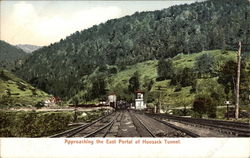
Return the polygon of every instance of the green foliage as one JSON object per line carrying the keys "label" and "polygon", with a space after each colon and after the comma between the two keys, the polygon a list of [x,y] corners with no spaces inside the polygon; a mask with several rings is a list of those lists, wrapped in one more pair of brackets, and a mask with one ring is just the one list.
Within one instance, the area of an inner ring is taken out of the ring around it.
{"label": "green foliage", "polygon": [[22,50],[5,42],[1,40],[0,41],[0,68],[3,68],[10,71],[13,71],[21,66],[26,58],[30,55],[26,53]]}
{"label": "green foliage", "polygon": [[183,87],[191,86],[195,84],[196,80],[196,76],[193,69],[186,67],[182,70],[181,71],[177,71],[174,73],[170,83],[171,85],[175,85]]}
{"label": "green foliage", "polygon": [[4,105],[11,106],[15,104],[15,102],[13,98],[9,95],[1,95],[0,98],[0,105]]}
{"label": "green foliage", "polygon": [[72,99],[73,104],[76,106],[79,104],[80,100],[81,99],[77,96],[74,96]]}
{"label": "green foliage", "polygon": [[94,79],[92,83],[92,87],[90,92],[92,100],[93,99],[94,99],[98,97],[102,96],[106,94],[106,82],[104,78],[102,77],[98,77]]}
{"label": "green foliage", "polygon": [[196,95],[193,105],[193,111],[197,113],[200,118],[202,118],[202,115],[207,114],[207,116],[211,118],[215,118],[216,116],[216,106],[213,102],[210,96],[204,95],[198,95],[197,97]]}
{"label": "green foliage", "polygon": [[72,115],[71,113],[63,112],[41,112],[39,113],[31,111],[32,112],[26,112],[22,111],[18,112],[4,111],[0,111],[0,126],[1,124],[0,132],[0,136],[3,137],[38,137],[51,135],[53,132],[57,132],[61,130],[65,130],[67,128],[67,124],[72,120]]}
{"label": "green foliage", "polygon": [[31,86],[31,85],[17,77],[11,73],[5,70],[0,70],[0,108],[3,106],[12,107],[18,104],[25,105],[23,106],[32,105],[36,105],[38,101],[45,100],[49,97],[49,95],[42,91],[38,89]]}
{"label": "green foliage", "polygon": [[176,109],[172,110],[173,115],[182,116],[192,116],[193,115],[193,111],[191,109],[187,109],[186,108],[182,109]]}
{"label": "green foliage", "polygon": [[196,89],[197,80],[194,80],[192,83],[190,91],[190,93],[194,93],[197,92]]}
{"label": "green foliage", "polygon": [[[224,86],[224,90],[226,95],[229,96],[230,92],[233,94],[235,93],[236,84],[237,74],[237,64],[235,61],[231,61],[231,60],[227,62],[222,66],[220,74],[219,73],[218,83],[222,84]],[[244,62],[242,62],[241,67],[241,76],[240,90],[242,95],[240,96],[245,99],[244,100],[248,97],[246,96],[243,95],[249,92],[249,71],[246,71],[245,67],[246,63]]]}
{"label": "green foliage", "polygon": [[[27,81],[31,81],[33,85],[49,93],[63,97],[68,97],[73,96],[83,88],[87,91],[87,87],[80,87],[81,81],[95,71],[99,66],[110,65],[119,67],[119,71],[124,70],[130,65],[149,60],[165,59],[173,57],[180,53],[189,54],[199,52],[203,50],[220,49],[224,49],[233,50],[232,46],[226,44],[229,43],[235,43],[240,40],[246,43],[250,43],[246,37],[248,22],[246,15],[249,9],[249,2],[246,0],[237,1],[223,0],[216,1],[207,1],[185,5],[175,6],[159,11],[143,12],[117,19],[110,20],[103,24],[97,25],[82,31],[78,31],[62,40],[58,42],[42,48],[33,53],[16,73]],[[107,70],[99,69],[102,71]]]}
{"label": "green foliage", "polygon": [[[24,111],[7,111],[1,110],[0,113],[0,137],[43,137],[52,135],[68,129],[68,124],[72,122],[73,120],[74,112],[46,112]],[[87,122],[92,121],[105,114],[105,110],[94,110],[96,111],[81,112],[77,111],[77,122]],[[85,113],[85,115],[82,114]]]}
{"label": "green foliage", "polygon": [[149,92],[146,102],[147,100],[147,103],[151,103],[155,102],[157,97],[158,97],[158,94],[155,92]]}
{"label": "green foliage", "polygon": [[211,75],[213,71],[212,72],[213,63],[214,65],[214,60],[212,56],[210,55],[212,54],[206,54],[208,53],[204,54],[200,56],[196,59],[195,65],[195,69],[199,75],[200,76],[207,75],[205,76],[210,75]]}
{"label": "green foliage", "polygon": [[181,80],[180,83],[182,86],[183,87],[189,86],[193,85],[196,79],[196,78],[195,74],[193,70],[189,68],[184,68],[182,72]]}
{"label": "green foliage", "polygon": [[145,79],[144,77],[144,82],[143,87],[147,90],[145,91],[150,91],[151,90],[154,83],[154,81],[153,80],[146,77]]}
{"label": "green foliage", "polygon": [[172,85],[180,85],[180,83],[182,79],[182,74],[181,73],[183,72],[177,71],[173,74],[173,76],[170,83]]}
{"label": "green foliage", "polygon": [[34,106],[37,108],[41,108],[45,106],[44,102],[41,101],[39,102]]}
{"label": "green foliage", "polygon": [[159,78],[164,80],[165,79],[170,79],[172,77],[173,73],[173,64],[171,60],[171,59],[166,60],[162,59],[160,59],[158,63],[157,71]]}
{"label": "green foliage", "polygon": [[115,67],[113,67],[109,69],[109,73],[112,74],[117,74],[118,73],[118,69]]}
{"label": "green foliage", "polygon": [[135,72],[131,78],[129,80],[128,91],[133,94],[136,93],[134,92],[140,89],[139,74],[138,72]]}
{"label": "green foliage", "polygon": [[98,70],[101,72],[106,72],[108,69],[107,65],[101,65],[101,67],[100,65]]}
{"label": "green foliage", "polygon": [[250,87],[250,70],[248,71],[243,71],[243,73],[241,73],[240,88],[240,97],[242,101],[244,104],[248,104],[249,103]]}
{"label": "green foliage", "polygon": [[[210,54],[216,60],[221,58],[220,64],[224,66],[224,63],[228,61],[236,58],[234,51],[227,51],[227,54],[223,54],[221,50],[212,50],[208,51],[205,51],[198,53],[186,55],[182,54],[172,58],[174,72],[180,74],[178,79],[172,81],[178,81],[177,85],[170,84],[171,80],[157,81],[157,70],[158,60],[152,60],[144,62],[129,66],[127,66],[125,70],[117,72],[117,74],[113,74],[105,77],[108,92],[113,92],[119,97],[117,98],[133,102],[134,94],[128,91],[129,80],[137,70],[139,74],[140,89],[145,92],[145,101],[150,102],[153,106],[157,101],[159,96],[158,93],[159,91],[157,86],[166,87],[161,89],[162,93],[161,97],[162,107],[181,107],[185,106],[190,107],[192,106],[195,95],[202,94],[211,95],[215,92],[219,95],[219,99],[217,103],[214,103],[218,106],[224,105],[226,98],[223,85],[217,83],[218,77],[214,77],[198,78],[193,71],[194,65],[196,58],[204,54]],[[96,70],[90,76],[85,78],[84,84],[87,88],[89,84],[90,89],[81,91],[77,94],[80,98],[84,95],[90,95],[91,83],[95,77],[99,75]],[[94,100],[90,99],[86,101],[93,103],[97,103],[99,101],[96,99]],[[189,84],[189,86],[181,85],[182,80]],[[247,88],[249,85],[247,80],[244,87]],[[249,92],[245,91],[244,95],[248,97]],[[100,99],[107,96],[101,96],[97,98]],[[247,99],[243,104],[248,104]],[[242,103],[243,98],[241,96],[241,101]],[[81,98],[84,100],[86,98]],[[246,61],[249,63],[249,60]],[[189,73],[182,73],[187,72]],[[242,82],[243,85],[243,79]]]}

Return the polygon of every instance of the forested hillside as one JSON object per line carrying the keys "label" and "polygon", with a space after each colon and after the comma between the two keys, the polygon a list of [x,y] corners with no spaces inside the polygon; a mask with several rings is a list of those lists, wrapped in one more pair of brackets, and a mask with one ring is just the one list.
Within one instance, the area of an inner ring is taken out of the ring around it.
{"label": "forested hillside", "polygon": [[7,70],[11,71],[20,66],[24,61],[27,57],[29,55],[22,50],[5,42],[0,40],[0,68],[3,68]]}
{"label": "forested hillside", "polygon": [[[88,76],[94,72],[106,71],[110,74],[116,73],[127,68],[126,66],[134,64],[148,60],[161,59],[173,57],[180,53],[186,54],[195,53],[205,50],[217,49],[236,50],[231,44],[236,43],[240,40],[244,43],[250,43],[250,29],[249,1],[245,0],[210,0],[204,2],[187,5],[174,6],[160,11],[146,12],[136,13],[131,16],[110,20],[103,24],[98,25],[86,30],[78,31],[62,40],[58,42],[42,48],[34,52],[31,56],[16,73],[17,74],[34,85],[50,93],[63,97],[70,97],[75,95],[78,91],[86,89],[89,85],[83,85],[84,81]],[[100,73],[99,78],[106,78]],[[103,79],[97,80],[97,83]]]}
{"label": "forested hillside", "polygon": [[[138,89],[142,90],[144,93],[144,98],[145,102],[154,104],[155,106],[160,99],[163,108],[183,107],[184,106],[192,107],[193,102],[195,97],[201,95],[209,95],[213,94],[212,98],[219,101],[218,103],[214,103],[216,106],[223,105],[225,100],[229,99],[234,102],[234,91],[235,87],[230,85],[235,82],[236,76],[236,54],[234,51],[215,50],[205,51],[188,55],[180,54],[171,59],[151,60],[135,64],[127,67],[126,69],[116,73],[111,73],[108,71],[100,71],[100,68],[84,79],[83,85],[85,86],[85,89],[81,91],[75,96],[72,98],[78,98],[80,102],[89,101],[96,98],[97,100],[103,97],[105,98],[105,89],[115,93],[119,99],[125,100],[133,102],[134,96],[134,91]],[[250,91],[250,52],[246,52],[242,54],[241,83],[240,96],[242,104],[248,104]],[[106,70],[112,70],[113,68],[107,66]],[[159,91],[159,86],[162,87]],[[103,86],[97,86],[101,84]]]}
{"label": "forested hillside", "polygon": [[33,45],[27,44],[19,44],[15,46],[19,48],[20,48],[27,53],[32,53],[34,51],[39,49],[40,48],[42,47],[40,46]]}

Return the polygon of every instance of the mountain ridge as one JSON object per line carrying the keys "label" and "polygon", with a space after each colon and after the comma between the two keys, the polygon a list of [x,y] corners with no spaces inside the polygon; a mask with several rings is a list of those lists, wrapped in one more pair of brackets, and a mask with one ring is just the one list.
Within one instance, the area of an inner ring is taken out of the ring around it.
{"label": "mountain ridge", "polygon": [[159,11],[146,12],[136,13],[131,16],[126,16],[119,19],[110,20],[103,24],[97,25],[81,32],[77,31],[73,34],[60,41],[38,50],[33,53],[16,73],[21,77],[29,81],[40,88],[48,92],[64,97],[71,96],[82,87],[81,81],[83,77],[90,74],[99,67],[107,65],[113,65],[118,67],[118,71],[129,65],[144,61],[156,59],[173,57],[179,53],[188,54],[203,51],[201,50],[222,49],[235,49],[226,43],[235,43],[240,40],[250,41],[246,33],[250,33],[249,29],[249,16],[247,10],[250,10],[249,1],[245,0],[236,1],[224,0],[212,0],[208,1],[186,5],[175,6]]}
{"label": "mountain ridge", "polygon": [[4,41],[0,40],[0,68],[3,68],[10,71],[14,71],[14,70],[22,65],[24,61],[24,60],[30,55],[26,53],[21,49],[16,47]]}
{"label": "mountain ridge", "polygon": [[15,47],[21,48],[24,52],[29,53],[31,53],[41,48],[43,46],[39,46],[28,44],[19,44],[14,46],[17,46]]}

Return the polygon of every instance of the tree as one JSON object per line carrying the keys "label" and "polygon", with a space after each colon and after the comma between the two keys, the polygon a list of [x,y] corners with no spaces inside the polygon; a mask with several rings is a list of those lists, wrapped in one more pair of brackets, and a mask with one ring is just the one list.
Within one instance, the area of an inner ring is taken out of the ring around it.
{"label": "tree", "polygon": [[241,75],[240,90],[240,95],[241,101],[245,102],[246,104],[249,103],[250,86],[250,71],[246,72],[248,71],[241,71]]}
{"label": "tree", "polygon": [[171,60],[170,59],[164,60],[165,59],[161,59],[158,61],[157,74],[158,72],[158,77],[165,80],[166,79],[170,79],[172,77],[173,73],[173,65]]}
{"label": "tree", "polygon": [[212,72],[212,68],[214,61],[214,59],[210,54],[206,53],[202,55],[197,58],[196,57],[195,65],[195,69],[199,76],[200,77],[202,77],[204,75],[208,75],[210,74],[211,76]]}
{"label": "tree", "polygon": [[173,85],[177,85],[182,87],[191,86],[196,82],[196,77],[193,69],[191,69],[186,67],[182,70],[176,71],[172,76],[172,78],[170,84]]}
{"label": "tree", "polygon": [[207,95],[198,95],[197,97],[196,95],[193,105],[193,111],[197,112],[199,117],[202,118],[203,115],[206,114],[207,114],[207,116],[211,118],[215,118],[216,116],[216,103],[215,105],[211,97]]}
{"label": "tree", "polygon": [[172,78],[170,84],[171,85],[180,85],[180,84],[182,77],[181,72],[182,74],[182,70],[178,70],[173,73]]}
{"label": "tree", "polygon": [[129,82],[128,89],[130,93],[136,93],[134,92],[140,88],[139,76],[139,73],[136,71],[133,75],[129,80]]}
{"label": "tree", "polygon": [[184,68],[182,72],[180,84],[182,85],[182,87],[190,86],[193,85],[194,81],[195,83],[195,75],[193,69],[187,68],[188,67]]}
{"label": "tree", "polygon": [[80,98],[78,96],[74,96],[72,99],[72,103],[76,106],[78,106],[80,101]]}
{"label": "tree", "polygon": [[[233,96],[235,93],[235,88],[237,72],[237,63],[234,61],[230,60],[223,65],[219,74],[218,83],[223,85],[224,87],[224,91],[227,96],[227,99],[229,99],[229,96],[230,92]],[[248,101],[248,96],[250,91],[249,88],[250,77],[249,76],[250,72],[246,71],[245,66],[246,68],[246,63],[243,61],[241,64],[241,70],[240,95],[241,100],[246,101]]]}
{"label": "tree", "polygon": [[74,118],[73,122],[75,122],[77,119],[77,106],[79,105],[80,99],[78,96],[74,96],[72,99],[72,101],[74,105],[75,109],[74,110]]}
{"label": "tree", "polygon": [[91,95],[91,98],[94,99],[101,96],[101,95],[105,95],[106,93],[106,83],[104,79],[105,78],[99,77],[98,77],[94,79],[92,83],[92,87],[90,91]]}
{"label": "tree", "polygon": [[117,74],[118,70],[117,67],[113,67],[109,69],[109,73],[112,74]]}
{"label": "tree", "polygon": [[99,68],[99,72],[106,72],[108,69],[107,65],[100,65]]}

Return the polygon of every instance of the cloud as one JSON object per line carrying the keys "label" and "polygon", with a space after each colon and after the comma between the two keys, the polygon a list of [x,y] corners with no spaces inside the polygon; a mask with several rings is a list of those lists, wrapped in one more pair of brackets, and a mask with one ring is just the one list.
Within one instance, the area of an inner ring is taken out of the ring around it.
{"label": "cloud", "polygon": [[97,7],[95,8],[91,8],[86,10],[75,12],[70,15],[66,16],[58,15],[57,16],[45,17],[39,18],[39,19],[36,24],[36,32],[42,37],[47,39],[51,39],[51,43],[54,39],[54,42],[59,40],[75,32],[75,31],[79,31],[85,29],[86,29],[94,25],[99,24],[106,21],[110,19],[116,18],[120,16],[121,11],[120,9],[116,7],[112,7],[104,8]]}
{"label": "cloud", "polygon": [[101,7],[96,7],[94,8],[90,8],[90,9],[78,12],[74,15],[73,14],[72,23],[76,23],[80,26],[82,26],[85,28],[87,28],[93,25],[98,24],[102,22],[104,22],[108,20],[109,19],[117,18],[121,16],[121,9],[117,7],[105,7],[107,8]]}
{"label": "cloud", "polygon": [[20,24],[24,24],[26,23],[34,20],[35,17],[36,19],[36,13],[34,7],[32,5],[25,2],[20,2],[14,5],[14,10],[12,15],[14,20],[16,20],[16,23]]}
{"label": "cloud", "polygon": [[4,30],[7,37],[8,35],[13,44],[25,43],[41,45],[47,45],[56,42],[65,37],[77,31],[83,30],[88,28],[94,25],[99,24],[106,21],[110,19],[121,17],[121,9],[117,7],[113,6],[105,7],[96,7],[88,8],[84,10],[76,10],[66,14],[61,11],[53,12],[49,14],[45,14],[42,12],[46,12],[46,8],[41,12],[37,13],[37,9],[33,5],[26,2],[19,2],[14,5],[11,17],[6,23],[5,21]]}

